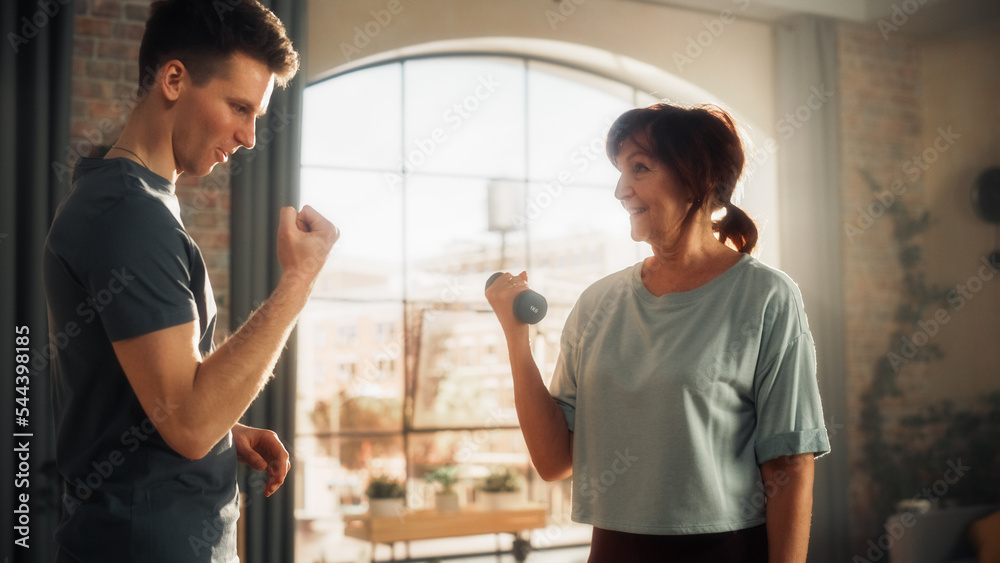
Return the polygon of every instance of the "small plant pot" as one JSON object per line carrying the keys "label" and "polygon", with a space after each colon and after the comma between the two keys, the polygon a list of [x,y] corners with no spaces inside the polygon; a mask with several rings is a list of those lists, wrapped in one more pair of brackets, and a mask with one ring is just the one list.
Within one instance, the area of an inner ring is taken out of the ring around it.
{"label": "small plant pot", "polygon": [[453,493],[444,493],[438,492],[435,496],[435,506],[438,513],[453,513],[459,511],[459,499],[457,494]]}
{"label": "small plant pot", "polygon": [[510,492],[492,492],[478,491],[481,499],[480,507],[485,510],[508,510],[524,503],[524,497],[520,491]]}
{"label": "small plant pot", "polygon": [[369,499],[369,514],[373,517],[398,517],[403,515],[405,505],[403,498],[390,498],[386,499]]}

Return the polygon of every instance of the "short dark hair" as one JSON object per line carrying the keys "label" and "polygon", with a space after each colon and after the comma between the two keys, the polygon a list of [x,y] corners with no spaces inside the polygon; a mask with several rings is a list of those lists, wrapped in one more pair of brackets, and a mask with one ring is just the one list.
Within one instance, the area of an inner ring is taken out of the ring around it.
{"label": "short dark hair", "polygon": [[742,210],[731,202],[737,181],[742,173],[745,161],[743,147],[733,119],[720,107],[708,105],[685,108],[665,103],[659,103],[648,107],[632,109],[622,114],[610,128],[606,145],[608,157],[615,166],[623,143],[630,138],[673,172],[694,203],[682,223],[682,229],[686,230],[698,212],[707,206],[709,211],[726,208],[726,215],[712,225],[722,243],[729,241],[740,252],[751,253],[758,239],[758,231],[752,219]]}
{"label": "short dark hair", "polygon": [[225,71],[224,65],[231,56],[238,52],[265,63],[275,76],[276,85],[284,87],[299,70],[299,57],[287,35],[283,24],[274,14],[256,0],[160,0],[152,3],[139,52],[139,92],[150,90],[161,65],[175,58],[183,63],[196,85],[201,86]]}

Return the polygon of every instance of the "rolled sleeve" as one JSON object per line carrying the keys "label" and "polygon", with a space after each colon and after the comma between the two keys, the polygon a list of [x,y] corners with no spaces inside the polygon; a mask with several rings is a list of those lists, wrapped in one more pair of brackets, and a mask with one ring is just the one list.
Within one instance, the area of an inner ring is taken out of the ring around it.
{"label": "rolled sleeve", "polygon": [[831,450],[824,421],[816,374],[815,350],[810,333],[803,333],[789,342],[770,361],[765,363],[757,374],[755,398],[757,418],[755,452],[758,465],[781,456],[813,453],[820,457]]}
{"label": "rolled sleeve", "polygon": [[765,462],[779,457],[804,453],[814,453],[817,458],[822,456],[830,451],[829,439],[825,428],[819,428],[796,432],[791,432],[769,437],[755,444],[755,453],[759,465]]}

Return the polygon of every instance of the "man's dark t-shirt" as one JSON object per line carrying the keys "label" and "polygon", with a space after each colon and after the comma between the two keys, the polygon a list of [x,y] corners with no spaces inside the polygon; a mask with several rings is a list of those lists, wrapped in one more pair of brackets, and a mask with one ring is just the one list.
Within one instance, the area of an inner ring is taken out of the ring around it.
{"label": "man's dark t-shirt", "polygon": [[60,561],[101,562],[137,561],[156,562],[192,561],[218,563],[236,561],[235,523],[239,515],[235,451],[229,434],[202,459],[192,461],[173,451],[156,431],[155,423],[172,415],[178,406],[160,398],[145,412],[119,364],[111,343],[194,321],[198,324],[201,355],[210,354],[217,310],[201,252],[183,227],[174,184],[128,159],[81,159],[75,166],[73,188],[58,211],[46,241],[43,274],[48,309],[58,469],[64,481],[63,516],[56,534]]}

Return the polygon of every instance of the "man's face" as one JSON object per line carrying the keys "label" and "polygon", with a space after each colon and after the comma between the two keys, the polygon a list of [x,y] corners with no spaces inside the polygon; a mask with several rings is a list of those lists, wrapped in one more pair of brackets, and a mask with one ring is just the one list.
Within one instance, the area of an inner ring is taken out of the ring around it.
{"label": "man's face", "polygon": [[177,100],[178,118],[175,122],[172,145],[177,172],[199,176],[208,175],[217,163],[224,162],[240,147],[253,148],[255,141],[255,121],[267,108],[274,84],[274,77],[265,64],[240,53],[234,53],[227,63],[228,70],[220,73],[203,86],[193,86],[188,75],[186,89]]}

